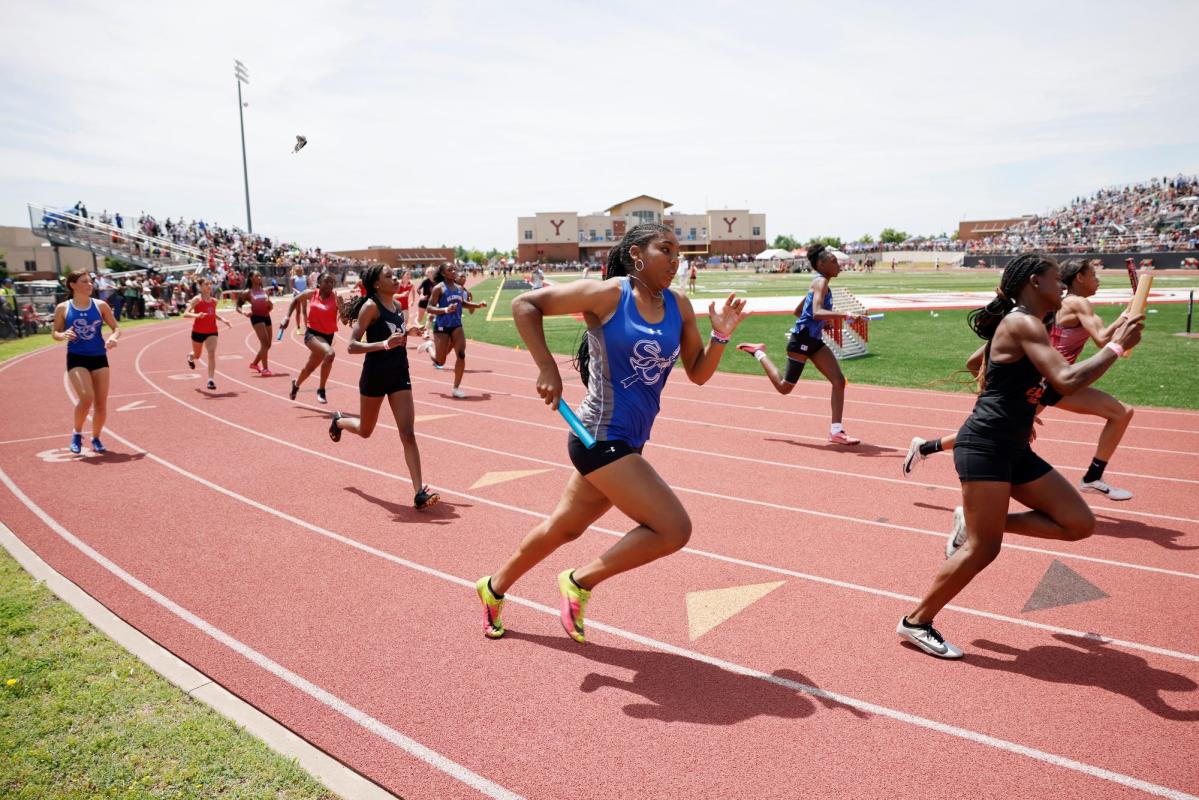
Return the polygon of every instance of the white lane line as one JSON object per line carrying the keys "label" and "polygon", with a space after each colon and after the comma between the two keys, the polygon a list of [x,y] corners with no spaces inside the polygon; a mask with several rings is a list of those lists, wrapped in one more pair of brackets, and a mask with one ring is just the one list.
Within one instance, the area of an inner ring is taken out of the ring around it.
{"label": "white lane line", "polygon": [[[668,395],[673,399],[704,404],[754,411],[761,411],[807,417],[827,418],[827,414],[816,413],[731,403],[718,403],[685,396],[677,389]],[[1199,434],[1198,429],[1182,429],[1134,424],[1128,430],[1139,430],[1191,434]],[[1104,424],[1086,419],[1062,418],[1054,415],[1054,423],[1100,427]],[[883,420],[853,417],[848,421],[914,428],[911,424]],[[535,376],[524,376],[492,371],[488,374],[517,379],[534,380]],[[887,406],[911,410],[911,405],[899,404],[871,403],[863,400],[863,404]],[[515,365],[520,363],[483,356],[475,356],[480,360],[494,361]],[[827,395],[805,395],[799,398],[819,401],[828,399]],[[937,408],[922,410],[950,412],[954,410]],[[970,409],[966,409],[961,412],[963,416],[970,414]],[[1153,412],[1153,408],[1147,408],[1146,411]],[[737,373],[722,373],[731,375]]]}
{"label": "white lane line", "polygon": [[[1199,798],[1164,786],[955,725],[951,725],[766,673],[746,666],[683,648],[592,619],[588,626],[652,649],[717,667],[728,672],[765,681],[795,691],[849,706],[857,710],[1028,758],[1172,800],[1195,800]],[[131,586],[246,657],[359,724],[459,780],[492,797],[515,797],[512,793],[440,755],[340,700],[191,614],[137,580],[66,531],[32,503],[0,469],[0,479],[57,533]],[[219,493],[329,539],[412,570],[469,589],[474,587],[473,581],[380,550],[258,502],[205,479],[150,453],[148,458]],[[560,616],[558,609],[509,593],[509,600],[552,617]],[[110,435],[132,449],[141,449],[135,444],[110,430]]]}
{"label": "white lane line", "polygon": [[[871,480],[889,483],[901,483],[908,486],[924,487],[960,493],[960,486],[954,486],[919,482],[853,472],[814,467],[786,462],[766,461],[757,461],[763,465],[830,474],[852,479]],[[448,409],[459,413],[549,430],[561,433],[563,426],[536,422],[517,417],[492,414],[470,409],[463,404],[454,402],[450,405],[414,398],[414,403],[425,405],[440,409]],[[1121,507],[1091,505],[1092,510],[1102,513],[1112,513],[1147,517],[1189,523],[1199,524],[1199,519],[1132,510]],[[692,454],[732,460],[747,460],[747,457],[733,455],[717,452],[668,445],[654,441],[653,447],[680,451]],[[573,469],[573,466],[565,465],[507,451],[501,451],[506,455],[519,459],[540,463],[548,463]],[[226,373],[220,373],[223,377],[270,396],[275,395],[241,381]],[[465,447],[486,450],[494,453],[499,451],[479,447],[453,440],[447,440],[429,436],[434,441],[445,441]],[[353,384],[330,377],[328,383],[357,390],[357,383]],[[414,377],[412,383],[427,383],[440,386],[443,382],[428,378]],[[871,525],[878,524],[872,521],[843,516],[842,519]],[[1070,554],[1053,551],[1035,550],[1039,552],[1049,552],[1067,557],[1075,557]],[[279,365],[288,369],[298,368],[276,359]],[[380,421],[379,426],[395,430],[394,427]],[[745,430],[731,426],[718,426],[732,429]],[[922,531],[934,535],[943,535],[937,532]],[[1025,546],[1011,545],[1014,549],[1021,549]],[[660,419],[676,419],[660,415]],[[310,406],[306,406],[318,410],[328,410]],[[687,420],[677,420],[684,422],[694,422]],[[427,436],[418,432],[417,436]],[[480,391],[488,391],[474,387]],[[543,405],[543,401],[537,400]]]}
{"label": "white lane line", "polygon": [[[520,796],[429,748],[295,673],[181,606],[152,588],[88,545],[56,521],[22,491],[0,467],[0,479],[14,496],[61,538],[130,587],[187,623],[322,704],[429,765],[467,785],[488,797],[519,800]],[[159,464],[252,506],[290,521],[302,522],[215,485],[176,467],[142,448],[109,429],[107,433],[133,450],[147,453],[147,457]]]}
{"label": "white lane line", "polygon": [[5,445],[19,443],[45,440],[50,439],[58,439],[67,440],[72,435],[69,433],[62,433],[60,434],[55,434],[42,436],[0,441],[0,445]]}
{"label": "white lane line", "polygon": [[[1066,628],[981,610],[950,604],[944,609],[1028,628],[1080,638],[1093,639],[1104,643],[1199,663],[1199,655],[1104,636],[1099,634]],[[758,570],[797,578],[811,582],[912,603],[920,601],[918,597],[815,575],[685,546],[680,552]],[[327,454],[253,429],[213,414],[172,395],[143,376],[146,383],[159,389],[162,394],[194,412],[230,427],[286,447],[342,465],[411,485],[411,480],[406,477]],[[438,485],[432,485],[445,493],[541,520],[548,519],[550,515]],[[627,533],[594,525],[587,529],[619,539]],[[140,358],[153,343],[139,352],[135,365],[140,370]],[[310,409],[321,410],[308,404],[298,404]]]}

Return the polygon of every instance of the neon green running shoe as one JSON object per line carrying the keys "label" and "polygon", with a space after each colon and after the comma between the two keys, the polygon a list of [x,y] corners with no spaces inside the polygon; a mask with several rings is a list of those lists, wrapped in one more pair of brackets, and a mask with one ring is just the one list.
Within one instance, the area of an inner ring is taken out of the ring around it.
{"label": "neon green running shoe", "polygon": [[591,592],[576,585],[572,579],[573,570],[565,570],[558,575],[558,585],[561,596],[561,621],[565,631],[576,641],[580,643],[585,643],[584,626],[585,607],[590,597]]}
{"label": "neon green running shoe", "polygon": [[477,581],[476,586],[477,593],[483,605],[484,613],[484,633],[487,638],[496,639],[501,638],[506,632],[501,620],[501,614],[504,600],[495,596],[489,585],[490,576],[484,576]]}

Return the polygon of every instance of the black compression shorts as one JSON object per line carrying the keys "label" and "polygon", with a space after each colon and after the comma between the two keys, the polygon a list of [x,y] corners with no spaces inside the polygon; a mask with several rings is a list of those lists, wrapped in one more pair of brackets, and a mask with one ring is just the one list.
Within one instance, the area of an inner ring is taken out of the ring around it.
{"label": "black compression shorts", "polygon": [[334,339],[334,334],[326,333],[307,328],[304,337],[304,341],[306,345],[311,338],[316,338],[333,347]]}
{"label": "black compression shorts", "polygon": [[217,333],[201,333],[193,331],[191,334],[191,338],[192,342],[203,343],[207,338],[219,336]]}
{"label": "black compression shorts", "polygon": [[106,354],[96,355],[87,355],[67,352],[66,368],[68,372],[75,368],[83,368],[92,371],[108,368],[109,365]]}
{"label": "black compression shorts", "polygon": [[823,349],[825,345],[822,339],[809,336],[806,332],[801,331],[797,333],[793,333],[788,342],[787,351],[789,355],[793,354],[807,356],[811,356]]}
{"label": "black compression shorts", "polygon": [[271,325],[271,320],[269,315],[251,315],[250,319],[252,326],[263,324],[269,328]]}
{"label": "black compression shorts", "polygon": [[1027,443],[1000,442],[971,432],[964,428],[959,430],[953,450],[954,463],[960,482],[985,481],[999,481],[1019,485],[1032,482],[1049,473],[1053,468],[1032,450]]}
{"label": "black compression shorts", "polygon": [[584,446],[579,438],[572,433],[568,438],[568,454],[573,464],[580,474],[585,475],[631,454],[641,454],[643,447],[635,448],[622,441],[616,440],[597,441],[594,447],[589,449]]}
{"label": "black compression shorts", "polygon": [[367,397],[385,397],[397,391],[411,390],[411,384],[408,361],[405,353],[405,358],[397,360],[390,365],[378,366],[371,362],[364,364],[359,383],[360,394]]}

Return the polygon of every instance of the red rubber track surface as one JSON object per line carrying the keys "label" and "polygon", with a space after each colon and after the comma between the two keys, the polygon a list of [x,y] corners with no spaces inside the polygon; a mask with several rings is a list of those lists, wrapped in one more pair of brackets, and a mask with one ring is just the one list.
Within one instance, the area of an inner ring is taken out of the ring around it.
{"label": "red rubber track surface", "polygon": [[[1099,519],[1094,537],[1074,544],[1010,536],[999,559],[937,619],[942,631],[968,653],[962,662],[941,662],[900,644],[893,629],[938,568],[951,508],[961,501],[950,457],[934,455],[907,481],[898,468],[911,436],[954,431],[971,408],[969,396],[853,385],[847,393],[846,428],[865,443],[850,450],[827,444],[828,385],[804,381],[789,398],[776,395],[763,378],[721,374],[697,388],[676,369],[645,455],[682,498],[695,526],[688,549],[603,584],[588,607],[588,644],[568,640],[557,621],[556,572],[594,558],[631,524],[615,511],[534,570],[509,592],[505,640],[485,640],[472,583],[501,564],[532,525],[553,509],[570,474],[563,425],[534,395],[535,370],[525,353],[470,342],[464,401],[450,398],[451,375],[410,349],[424,478],[443,493],[442,505],[416,513],[400,443],[386,411],[372,439],[327,439],[329,412],[357,413],[359,360],[339,349],[325,407],[315,404],[315,376],[291,403],[286,388],[308,353],[293,335],[271,348],[272,379],[251,373],[248,327],[221,334],[216,392],[186,366],[187,327],[170,323],[129,333],[113,353],[107,456],[65,457],[71,411],[60,348],[39,351],[1,366],[0,517],[50,564],[156,641],[314,744],[403,797],[527,796],[925,797],[946,791],[983,797],[1185,797],[1199,794],[1199,622],[1199,412],[1139,408],[1107,479],[1137,495],[1125,504],[1086,494]],[[1050,409],[1035,449],[1074,482],[1093,454],[1098,422]],[[688,592],[775,582],[782,586],[692,641],[684,599]],[[1102,589],[1107,598],[1024,613],[1024,604],[1055,560]],[[471,489],[488,471],[545,472]],[[565,367],[568,401],[578,403],[582,389]]]}

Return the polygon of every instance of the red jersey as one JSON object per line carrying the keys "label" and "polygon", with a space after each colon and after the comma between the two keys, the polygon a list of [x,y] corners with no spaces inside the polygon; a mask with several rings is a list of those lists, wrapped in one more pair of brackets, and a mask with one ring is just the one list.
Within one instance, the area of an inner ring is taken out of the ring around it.
{"label": "red jersey", "polygon": [[271,309],[271,305],[265,290],[250,290],[250,305],[251,315],[258,316],[268,316]]}
{"label": "red jersey", "polygon": [[193,319],[193,333],[217,334],[217,325],[216,312],[217,304],[214,298],[207,300],[199,298],[194,306],[193,311],[198,314],[204,314]]}
{"label": "red jersey", "polygon": [[1079,356],[1090,337],[1086,329],[1080,325],[1075,327],[1062,327],[1055,324],[1051,328],[1050,337],[1052,346],[1060,352],[1070,364],[1074,364]]}
{"label": "red jersey", "polygon": [[400,290],[394,297],[399,304],[402,310],[408,310],[412,289],[412,284],[410,283],[400,285]]}
{"label": "red jersey", "polygon": [[338,326],[338,311],[336,294],[331,293],[327,299],[323,299],[318,291],[312,295],[309,301],[308,316],[308,329],[329,335],[335,334]]}

